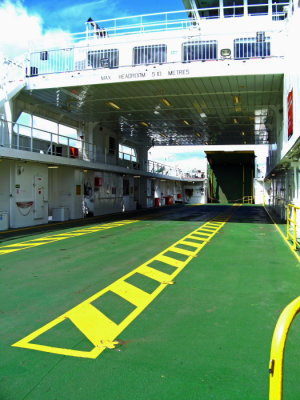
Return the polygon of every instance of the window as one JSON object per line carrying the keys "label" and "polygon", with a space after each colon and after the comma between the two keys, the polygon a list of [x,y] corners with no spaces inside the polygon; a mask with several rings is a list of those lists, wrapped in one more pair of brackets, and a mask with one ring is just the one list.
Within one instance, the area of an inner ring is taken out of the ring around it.
{"label": "window", "polygon": [[117,68],[119,65],[119,50],[117,49],[109,49],[105,50],[102,50],[88,51],[88,65],[93,67],[91,68]]}
{"label": "window", "polygon": [[287,10],[289,6],[289,2],[285,2],[276,0],[272,0],[272,12],[273,20],[281,20],[286,18],[287,14]]}
{"label": "window", "polygon": [[244,15],[244,1],[242,0],[223,0],[224,8],[224,16],[227,17],[231,17],[240,16]]}
{"label": "window", "polygon": [[167,47],[164,43],[159,45],[155,45],[143,46],[134,47],[133,52],[133,57],[134,59],[133,64],[136,65],[149,64],[153,64],[157,63],[160,64],[168,62],[167,61]]}
{"label": "window", "polygon": [[201,18],[219,18],[219,6],[220,8],[219,0],[199,0],[198,4],[197,2],[197,7],[199,11],[199,14]]}
{"label": "window", "polygon": [[48,51],[42,51],[40,54],[40,60],[43,61],[47,61],[48,59]]}
{"label": "window", "polygon": [[137,158],[136,157],[136,153],[135,149],[130,147],[126,146],[120,144],[119,147],[119,158],[121,159],[128,160],[134,162],[136,162]]}
{"label": "window", "polygon": [[251,15],[267,15],[268,13],[268,0],[248,0],[248,14]]}
{"label": "window", "polygon": [[217,59],[217,41],[195,41],[191,42],[187,42],[183,44],[183,61],[186,62],[194,61],[199,60],[212,60]]}
{"label": "window", "polygon": [[266,57],[271,55],[270,37],[265,37],[264,32],[257,32],[256,38],[242,38],[234,40],[234,59],[246,59],[254,57]]}

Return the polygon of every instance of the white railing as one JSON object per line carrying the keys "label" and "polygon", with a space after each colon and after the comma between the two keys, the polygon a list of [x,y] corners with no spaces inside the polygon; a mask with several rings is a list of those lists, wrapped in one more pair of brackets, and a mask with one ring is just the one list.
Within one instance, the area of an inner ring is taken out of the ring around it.
{"label": "white railing", "polygon": [[[33,127],[0,119],[0,147],[4,147],[19,150],[60,157],[64,157],[92,162],[107,163],[107,161],[103,155],[98,155],[96,145],[80,139],[75,139],[59,134],[47,131]],[[181,170],[155,161],[148,161],[147,166],[143,166],[137,161],[135,156],[121,152],[119,154],[117,165],[127,168],[165,175],[180,177],[184,177],[185,173]]]}
{"label": "white railing", "polygon": [[14,61],[0,56],[0,104],[4,101],[8,100],[14,95],[16,91],[20,90],[21,87],[25,85],[24,78],[24,66],[20,63]]}
{"label": "white railing", "polygon": [[[201,34],[201,38],[197,37],[184,38],[174,41],[162,38],[158,44],[142,45],[138,42],[103,44],[99,41],[79,44],[76,46],[32,52],[29,57],[28,64],[26,68],[26,75],[30,77],[55,73],[101,69],[105,70],[145,65],[183,63],[198,61],[206,61],[230,59],[251,59],[275,57],[284,57],[284,45],[280,31],[256,31],[254,32],[245,32],[241,38],[241,32],[226,34],[214,34],[207,35]],[[225,48],[226,52],[220,51]],[[220,45],[218,39],[222,40]]]}
{"label": "white railing", "polygon": [[[210,19],[224,19],[247,16],[269,16],[271,20],[275,21],[287,18],[288,11],[293,9],[288,1],[283,1],[272,4],[252,4],[245,7],[242,5],[236,5],[220,7],[214,7],[195,9],[188,9],[168,12],[137,15],[103,20],[95,20],[89,19],[85,24],[85,30],[80,32],[64,36],[64,47],[72,47],[78,43],[96,41],[103,41],[104,39],[132,35],[157,32],[165,32],[179,30],[201,29],[201,22]],[[57,47],[63,47],[57,41],[50,44],[50,46]]]}
{"label": "white railing", "polygon": [[280,20],[285,18],[287,13],[286,9],[289,5],[288,1],[271,4],[270,7],[266,4],[252,4],[245,7],[242,5],[236,5],[220,7],[215,7],[203,8],[195,10],[193,9],[159,13],[148,14],[95,21],[91,20],[86,22],[86,34],[88,39],[97,38],[103,39],[109,37],[122,36],[132,34],[137,34],[177,30],[188,29],[198,27],[202,20],[209,19],[222,18],[239,17],[247,15],[254,16],[263,16],[268,15],[274,20]]}
{"label": "white railing", "polygon": [[13,60],[4,57],[0,57],[0,74],[1,78],[0,82],[0,86],[6,85],[10,82],[16,81],[23,78],[24,76],[23,63],[19,63]]}
{"label": "white railing", "polygon": [[172,176],[181,177],[183,176],[183,172],[181,169],[164,164],[154,161],[148,160],[148,164],[147,168],[148,172],[155,173]]}
{"label": "white railing", "polygon": [[187,29],[196,25],[198,20],[193,10],[181,10],[179,11],[175,11],[160,13],[147,14],[125,17],[103,20],[91,21],[87,21],[86,26],[86,38],[88,39],[112,37],[128,35],[133,34],[137,34],[157,32],[178,30]]}
{"label": "white railing", "polygon": [[95,161],[96,148],[93,144],[80,139],[76,139],[63,135],[47,131],[17,123],[15,123],[1,119],[0,122],[0,146],[19,150],[70,158],[76,158],[87,161]]}

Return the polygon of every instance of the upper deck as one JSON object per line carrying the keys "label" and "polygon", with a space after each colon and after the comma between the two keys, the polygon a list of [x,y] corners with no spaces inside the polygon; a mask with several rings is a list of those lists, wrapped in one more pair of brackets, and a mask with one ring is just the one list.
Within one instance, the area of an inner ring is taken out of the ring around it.
{"label": "upper deck", "polygon": [[[285,20],[288,15],[288,3],[282,2],[269,7],[250,5],[241,11],[241,6],[231,7],[225,6],[159,13],[95,21],[90,18],[86,23],[86,31],[70,35],[68,40],[63,43],[55,43],[30,51],[27,64],[28,89],[35,89],[51,87],[59,85],[70,86],[77,84],[97,84],[109,82],[117,82],[204,76],[236,75],[259,72],[264,73],[282,72],[283,66],[278,59],[284,58],[285,48],[282,34],[286,25]],[[199,69],[199,62],[203,63]],[[217,63],[211,61],[224,61]]]}

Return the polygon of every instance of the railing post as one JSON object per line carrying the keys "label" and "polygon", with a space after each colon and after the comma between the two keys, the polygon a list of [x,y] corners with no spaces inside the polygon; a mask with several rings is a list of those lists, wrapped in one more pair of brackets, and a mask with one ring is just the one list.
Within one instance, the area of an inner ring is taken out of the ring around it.
{"label": "railing post", "polygon": [[33,127],[31,123],[31,128],[30,143],[30,150],[32,153],[33,149]]}
{"label": "railing post", "polygon": [[296,213],[296,209],[294,206],[293,211],[293,225],[294,223],[293,232],[293,249],[296,250],[297,246],[297,222]]}
{"label": "railing post", "polygon": [[284,309],[279,318],[276,325],[273,335],[271,347],[269,370],[270,377],[269,382],[269,400],[283,400],[283,366],[285,346],[289,329],[295,317],[300,311],[300,297],[298,297],[293,301]]}
{"label": "railing post", "polygon": [[18,123],[17,128],[17,149],[19,149],[19,144],[20,132],[19,134],[20,127]]}
{"label": "railing post", "polygon": [[287,208],[287,226],[286,235],[286,239],[290,238],[289,237],[289,224],[290,226],[289,219],[290,210],[290,206],[288,203]]}

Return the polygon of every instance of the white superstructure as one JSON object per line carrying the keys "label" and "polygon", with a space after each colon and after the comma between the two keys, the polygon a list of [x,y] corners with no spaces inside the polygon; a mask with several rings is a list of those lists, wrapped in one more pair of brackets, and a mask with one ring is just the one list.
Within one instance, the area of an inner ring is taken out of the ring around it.
{"label": "white superstructure", "polygon": [[299,59],[296,51],[299,29],[299,4],[286,2],[241,0],[237,1],[215,0],[210,7],[203,1],[185,1],[186,10],[101,21],[88,20],[83,32],[72,36],[70,41],[29,51],[22,64],[3,58],[1,62],[0,109],[0,210],[7,220],[10,228],[45,223],[51,217],[57,219],[80,218],[88,214],[97,215],[182,201],[203,202],[207,200],[207,180],[206,171],[197,170],[195,176],[187,176],[184,172],[148,160],[148,149],[157,145],[201,145],[202,150],[253,155],[250,194],[244,187],[240,197],[253,197],[256,203],[265,202],[285,219],[285,205],[292,202],[297,205],[299,197],[298,161],[299,117]]}

